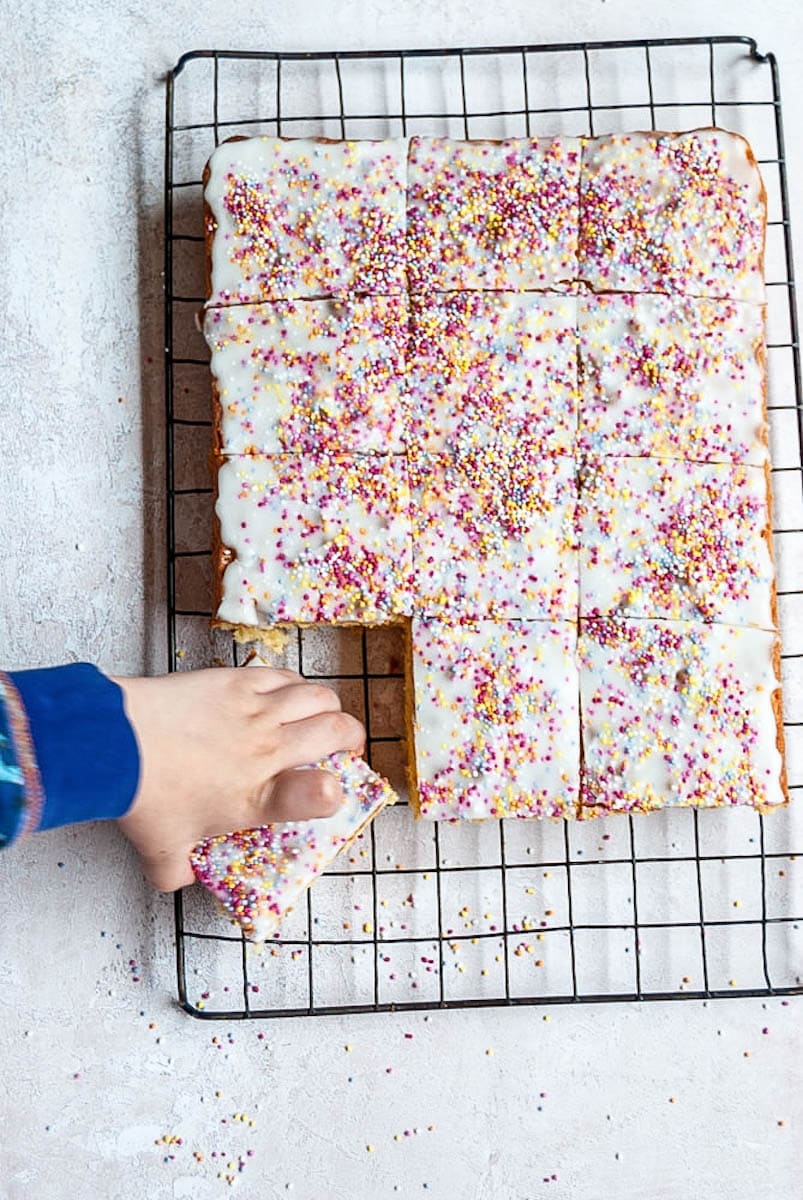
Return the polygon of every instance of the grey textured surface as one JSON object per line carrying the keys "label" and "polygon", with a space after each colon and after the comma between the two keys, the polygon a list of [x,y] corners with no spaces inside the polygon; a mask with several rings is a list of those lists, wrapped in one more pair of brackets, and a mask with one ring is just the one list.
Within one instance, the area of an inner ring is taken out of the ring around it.
{"label": "grey textured surface", "polygon": [[[454,1013],[208,1026],[175,1010],[170,901],[149,890],[128,847],[113,827],[88,826],[37,837],[0,858],[4,906],[0,983],[3,1007],[0,1190],[2,1200],[120,1197],[296,1196],[303,1200],[382,1200],[386,1197],[622,1200],[783,1200],[796,1194],[802,1172],[800,1002],[749,1002]],[[680,0],[637,16],[634,5],[570,0],[559,9],[522,0],[492,6],[461,0],[434,12],[430,3],[272,3],[234,10],[204,2],[106,5],[97,0],[29,5],[7,0],[4,9],[4,168],[0,217],[3,492],[3,666],[12,667],[86,657],[119,672],[160,669],[163,661],[160,258],[163,72],[185,50],[202,45],[296,48],[475,43],[745,31],[779,52],[785,86],[793,212],[803,198],[801,19],[792,3],[702,5]],[[183,1138],[181,1147],[156,1144],[165,1134]]]}

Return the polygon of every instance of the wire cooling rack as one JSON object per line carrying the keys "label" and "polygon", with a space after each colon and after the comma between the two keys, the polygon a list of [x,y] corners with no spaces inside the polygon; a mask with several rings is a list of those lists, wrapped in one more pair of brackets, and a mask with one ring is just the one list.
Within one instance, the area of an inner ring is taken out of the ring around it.
{"label": "wire cooling rack", "polygon": [[[201,1018],[236,1018],[441,1007],[781,995],[803,992],[803,890],[800,858],[803,769],[799,720],[785,720],[792,806],[765,819],[751,811],[674,811],[582,823],[516,822],[446,825],[413,822],[406,804],[386,811],[314,887],[273,944],[256,948],[237,935],[199,887],[177,894],[175,904],[178,995],[185,1010]],[[167,78],[165,189],[165,311],[168,527],[168,640],[170,669],[242,662],[242,648],[209,627],[211,504],[208,470],[210,438],[208,355],[194,318],[205,295],[200,175],[215,144],[236,133],[369,138],[419,133],[463,137],[496,137],[719,125],[746,134],[760,161],[770,203],[767,243],[769,398],[785,713],[798,715],[803,701],[803,486],[800,365],[777,61],[745,36],[445,50],[282,54],[203,51],[185,54]],[[369,759],[403,792],[403,650],[398,629],[298,631],[276,661],[331,684],[367,727]]]}

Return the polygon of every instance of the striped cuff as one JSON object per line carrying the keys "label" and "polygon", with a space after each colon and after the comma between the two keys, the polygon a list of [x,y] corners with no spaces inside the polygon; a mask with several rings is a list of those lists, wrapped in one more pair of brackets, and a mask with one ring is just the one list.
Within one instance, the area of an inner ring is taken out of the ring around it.
{"label": "striped cuff", "polygon": [[10,843],[38,828],[43,806],[43,791],[33,742],[25,709],[18,691],[10,677],[0,671],[0,846]]}

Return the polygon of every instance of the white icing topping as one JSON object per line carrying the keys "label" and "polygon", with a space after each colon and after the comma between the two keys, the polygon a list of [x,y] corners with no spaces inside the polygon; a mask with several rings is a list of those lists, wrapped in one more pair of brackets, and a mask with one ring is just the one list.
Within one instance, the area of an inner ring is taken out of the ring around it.
{"label": "white icing topping", "polygon": [[418,613],[434,616],[450,613],[470,618],[491,617],[559,618],[576,616],[578,567],[574,533],[575,475],[573,459],[567,457],[541,458],[523,438],[487,445],[460,455],[422,455],[411,459],[414,593]]}
{"label": "white icing topping", "polygon": [[581,297],[579,304],[580,406],[579,441],[581,452],[765,464],[767,460],[763,362],[764,312],[761,306],[733,301],[643,294],[615,294]]}
{"label": "white icing topping", "polygon": [[743,138],[720,129],[702,129],[678,134],[637,133],[602,136],[584,142],[580,186],[580,229],[579,246],[580,278],[595,291],[677,292],[758,301],[764,300],[762,272],[766,210],[762,180]]}
{"label": "white icing topping", "polygon": [[589,460],[582,470],[578,501],[580,556],[580,614],[585,616],[618,615],[716,621],[772,628],[771,588],[773,568],[764,532],[769,527],[765,472],[759,467],[688,463],[665,459],[611,458]]}
{"label": "white icing topping", "polygon": [[[771,635],[730,625],[772,626],[763,392],[761,280],[764,204],[760,178],[742,140],[719,129],[679,135],[620,135],[588,140],[581,156],[579,139],[511,140],[500,145],[412,138],[405,242],[404,142],[335,144],[258,138],[221,147],[212,158],[207,196],[217,223],[212,250],[212,303],[205,320],[221,395],[223,448],[231,454],[219,471],[221,540],[234,554],[224,573],[219,619],[239,625],[326,621],[372,623],[413,615],[417,760],[423,812],[429,817],[570,814],[578,798],[578,689],[582,689],[588,746],[584,802],[618,809],[668,803],[776,804],[781,798],[772,701]],[[573,652],[578,601],[581,613],[674,619],[584,622],[580,678]],[[404,360],[407,288],[412,292],[409,369]],[[627,294],[565,296],[558,290],[579,287]],[[244,300],[337,296],[248,306]],[[708,769],[708,742],[717,749],[719,774]]]}
{"label": "white icing topping", "polygon": [[211,368],[218,385],[221,419],[222,451],[227,454],[297,452],[398,453],[402,447],[403,422],[402,401],[407,318],[404,296],[363,298],[343,301],[290,301],[252,306],[228,306],[206,310],[204,333],[212,351]]}
{"label": "white icing topping", "polygon": [[414,137],[410,140],[408,214],[408,270],[411,290],[494,288],[545,290],[577,278],[578,194],[581,142],[579,138],[510,139],[499,142]]}
{"label": "white icing topping", "polygon": [[493,292],[457,292],[412,298],[407,384],[411,443],[428,452],[483,445],[501,433],[525,433],[545,453],[572,453],[577,420],[577,362],[576,347],[577,299],[571,296]]}
{"label": "white icing topping", "polygon": [[404,226],[406,163],[405,140],[325,142],[313,139],[283,139],[259,137],[221,143],[210,159],[205,196],[216,225],[212,247],[210,304],[225,304],[304,296],[326,296],[353,293],[397,293],[404,288]]}
{"label": "white icing topping", "polygon": [[224,571],[218,620],[249,626],[270,626],[278,622],[350,621],[373,624],[410,611],[410,554],[409,493],[405,460],[398,456],[335,456],[315,459],[286,455],[265,458],[231,458],[223,461],[218,476],[219,499],[216,506],[222,543],[236,555]]}

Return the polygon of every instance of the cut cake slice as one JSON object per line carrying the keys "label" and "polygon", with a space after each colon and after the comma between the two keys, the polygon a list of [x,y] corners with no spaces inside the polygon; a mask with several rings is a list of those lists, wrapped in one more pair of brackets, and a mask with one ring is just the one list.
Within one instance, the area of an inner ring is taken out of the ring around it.
{"label": "cut cake slice", "polygon": [[210,891],[251,940],[264,941],[276,935],[281,922],[316,879],[386,805],[395,803],[397,797],[386,780],[379,776],[356,754],[338,753],[315,765],[315,769],[330,771],[340,782],[345,798],[333,817],[274,824],[206,839],[193,849],[190,859],[197,881]]}

